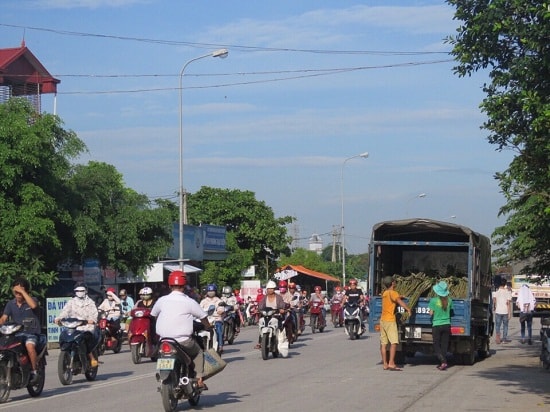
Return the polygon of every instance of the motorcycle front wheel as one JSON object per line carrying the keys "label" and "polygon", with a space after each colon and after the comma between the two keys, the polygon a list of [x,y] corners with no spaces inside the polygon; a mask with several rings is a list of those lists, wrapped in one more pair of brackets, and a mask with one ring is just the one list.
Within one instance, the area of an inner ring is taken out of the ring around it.
{"label": "motorcycle front wheel", "polygon": [[69,385],[72,383],[73,375],[72,371],[70,367],[71,361],[71,356],[70,352],[66,351],[61,351],[58,360],[58,376],[61,384],[65,385]]}
{"label": "motorcycle front wheel", "polygon": [[45,361],[42,357],[39,362],[38,369],[38,374],[37,381],[33,384],[28,383],[27,390],[31,397],[35,397],[39,396],[42,392],[44,387],[45,379]]}
{"label": "motorcycle front wheel", "polygon": [[177,380],[173,371],[168,378],[161,382],[161,386],[160,391],[163,405],[165,412],[172,412],[176,410],[178,402],[178,400],[174,394],[174,389]]}
{"label": "motorcycle front wheel", "polygon": [[141,362],[142,356],[142,349],[143,343],[138,343],[140,344],[132,345],[130,346],[131,352],[132,361],[134,364],[138,364]]}
{"label": "motorcycle front wheel", "polygon": [[311,315],[311,320],[310,318],[311,323],[312,333],[315,334],[317,329],[318,317],[317,315]]}
{"label": "motorcycle front wheel", "polygon": [[263,360],[267,360],[269,356],[270,346],[269,335],[266,333],[262,335],[261,342],[261,350],[262,358]]}
{"label": "motorcycle front wheel", "polygon": [[10,391],[10,385],[8,381],[8,375],[7,377],[8,372],[6,363],[1,363],[0,366],[0,403],[5,403],[9,399]]}

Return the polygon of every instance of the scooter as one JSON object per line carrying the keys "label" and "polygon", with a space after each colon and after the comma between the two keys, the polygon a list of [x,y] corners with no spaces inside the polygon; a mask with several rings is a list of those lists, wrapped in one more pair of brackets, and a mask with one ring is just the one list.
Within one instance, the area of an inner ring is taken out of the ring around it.
{"label": "scooter", "polygon": [[[87,320],[72,318],[66,318],[60,320],[62,328],[59,341],[60,347],[60,352],[58,360],[58,375],[60,382],[64,385],[72,384],[73,376],[83,373],[88,381],[94,381],[97,375],[98,367],[91,367],[86,350],[86,344],[84,339],[85,331],[77,330],[77,327],[87,324]],[[98,343],[96,338],[96,344],[92,351],[97,360],[99,357]]]}
{"label": "scooter", "polygon": [[11,390],[15,390],[25,387],[31,397],[37,397],[42,393],[45,380],[46,358],[47,353],[46,337],[43,335],[39,335],[39,340],[36,348],[37,352],[37,377],[31,384],[31,365],[26,348],[23,342],[24,338],[16,336],[17,332],[23,332],[23,325],[11,323],[4,323],[0,328],[0,403],[4,403],[8,401]]}
{"label": "scooter", "polygon": [[320,301],[310,301],[310,325],[313,333],[317,332],[318,329],[322,333],[326,326],[326,322],[323,309],[324,309],[324,303]]}
{"label": "scooter", "polygon": [[331,315],[331,319],[334,327],[342,327],[344,323],[344,319],[342,307],[342,302],[338,300],[333,300],[330,307]]}
{"label": "scooter", "polygon": [[279,356],[278,345],[278,335],[280,330],[280,316],[277,309],[267,308],[260,312],[261,316],[259,320],[259,330],[262,359],[267,360],[271,351],[273,358],[277,358]]}
{"label": "scooter", "polygon": [[152,322],[151,309],[147,308],[134,308],[131,312],[131,321],[129,327],[129,331],[128,338],[130,346],[131,357],[134,364],[140,364],[143,357],[148,357],[153,361],[157,361],[156,354],[156,350],[154,330],[152,330],[151,325]]}
{"label": "scooter", "polygon": [[[184,349],[175,339],[169,338],[161,338],[158,345],[158,353],[156,379],[160,384],[159,393],[160,391],[164,410],[167,412],[172,412],[176,410],[179,399],[187,399],[190,405],[194,406],[198,405],[201,394],[204,389],[199,387],[195,374],[193,359],[186,353]],[[202,348],[206,350],[202,345],[202,340],[197,334],[202,327],[201,322],[194,322],[194,332],[193,337]]]}
{"label": "scooter", "polygon": [[120,324],[120,320],[116,320],[108,319],[108,313],[104,311],[99,311],[99,319],[98,323],[100,336],[98,350],[100,355],[103,355],[106,350],[113,350],[114,353],[119,353],[122,347],[123,333]]}
{"label": "scooter", "polygon": [[222,333],[223,341],[228,343],[229,345],[233,344],[235,338],[236,332],[236,323],[235,316],[237,316],[234,310],[234,307],[230,305],[224,305],[224,312],[222,316],[223,326],[223,331]]}
{"label": "scooter", "polygon": [[541,349],[540,359],[545,370],[546,369],[550,369],[550,318],[541,318],[540,339],[542,344]]}
{"label": "scooter", "polygon": [[360,306],[356,303],[349,303],[349,302],[344,305],[344,317],[345,333],[349,336],[350,340],[354,340],[358,338],[363,334],[365,330],[362,319],[362,310]]}
{"label": "scooter", "polygon": [[[196,332],[198,337],[201,341],[201,345],[205,350],[212,349],[219,353],[219,347],[217,334],[215,330],[216,325],[216,321],[214,319],[215,305],[210,305],[207,311],[207,319],[209,323],[212,327],[210,330],[205,330],[195,325]],[[197,320],[196,323],[200,324],[201,322]]]}

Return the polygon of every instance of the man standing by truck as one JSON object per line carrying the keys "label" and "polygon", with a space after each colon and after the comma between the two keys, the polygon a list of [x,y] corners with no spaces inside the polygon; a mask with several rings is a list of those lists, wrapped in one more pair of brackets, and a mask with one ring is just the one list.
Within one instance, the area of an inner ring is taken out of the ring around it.
{"label": "man standing by truck", "polygon": [[[390,276],[383,277],[383,285],[386,289],[382,294],[382,310],[380,320],[380,332],[381,354],[384,370],[397,371],[403,370],[395,365],[395,357],[397,346],[399,339],[397,324],[395,314],[396,305],[398,305],[405,309],[410,317],[411,313],[411,309],[402,301],[397,291],[395,291],[396,282],[394,278]],[[387,354],[387,345],[390,343],[389,360]]]}
{"label": "man standing by truck", "polygon": [[[507,286],[507,282],[505,278],[501,278],[501,283],[498,290],[493,293],[493,310],[495,314],[495,327],[496,333],[495,340],[496,344],[504,343],[508,343],[511,341],[507,339],[509,319],[510,320],[512,316],[512,295]],[[502,336],[501,333],[501,324],[502,326]]]}

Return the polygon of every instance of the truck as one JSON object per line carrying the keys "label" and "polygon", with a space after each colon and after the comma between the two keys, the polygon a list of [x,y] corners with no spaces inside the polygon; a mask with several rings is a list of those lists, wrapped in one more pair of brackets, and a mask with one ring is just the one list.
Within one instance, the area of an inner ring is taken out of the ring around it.
{"label": "truck", "polygon": [[543,317],[549,316],[550,312],[550,279],[538,275],[518,274],[512,275],[511,289],[512,293],[513,309],[514,316],[519,316],[520,310],[516,304],[519,291],[523,284],[527,284],[535,297],[536,301],[534,317],[544,316]]}
{"label": "truck", "polygon": [[[489,238],[461,225],[419,218],[379,222],[373,226],[369,249],[369,326],[370,333],[379,331],[383,290],[382,279],[388,275],[398,279],[396,289],[400,293],[400,283],[409,284],[409,296],[400,296],[411,308],[411,317],[406,319],[406,312],[398,305],[396,316],[398,321],[399,341],[396,354],[396,362],[404,364],[407,357],[412,357],[418,352],[429,354],[433,353],[432,326],[428,306],[433,293],[432,286],[443,279],[448,282],[453,305],[451,316],[451,335],[449,347],[455,362],[470,365],[474,364],[477,358],[487,357],[490,353],[490,338],[493,333],[491,251]],[[414,286],[415,279],[420,279],[418,286]]]}

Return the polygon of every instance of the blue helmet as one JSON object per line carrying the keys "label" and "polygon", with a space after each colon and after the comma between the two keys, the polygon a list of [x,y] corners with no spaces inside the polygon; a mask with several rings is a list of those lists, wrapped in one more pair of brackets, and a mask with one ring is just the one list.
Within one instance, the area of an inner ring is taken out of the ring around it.
{"label": "blue helmet", "polygon": [[212,291],[217,292],[217,285],[215,284],[208,284],[207,287],[207,292]]}

